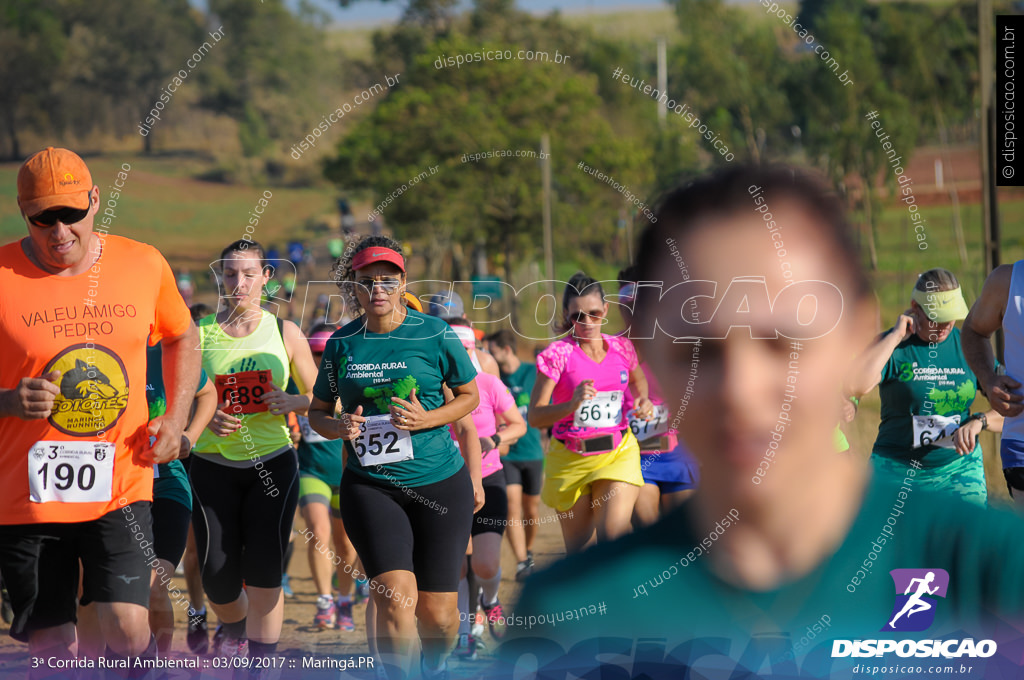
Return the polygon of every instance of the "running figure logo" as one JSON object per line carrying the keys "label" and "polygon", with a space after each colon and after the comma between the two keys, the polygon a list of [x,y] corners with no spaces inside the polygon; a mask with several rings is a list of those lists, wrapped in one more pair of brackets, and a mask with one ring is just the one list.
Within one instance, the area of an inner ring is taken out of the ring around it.
{"label": "running figure logo", "polygon": [[944,569],[895,569],[890,572],[895,584],[896,594],[894,605],[890,619],[882,631],[895,631],[914,632],[924,631],[932,625],[935,615],[936,597],[945,598],[949,581],[949,575]]}

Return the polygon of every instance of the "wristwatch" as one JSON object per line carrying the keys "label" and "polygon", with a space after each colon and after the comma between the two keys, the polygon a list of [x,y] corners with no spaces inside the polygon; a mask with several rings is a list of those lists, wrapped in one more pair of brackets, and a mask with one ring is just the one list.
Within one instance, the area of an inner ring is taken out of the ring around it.
{"label": "wristwatch", "polygon": [[499,434],[495,433],[495,434],[491,436],[491,437],[494,442],[494,447],[496,448],[500,446],[501,438]]}
{"label": "wristwatch", "polygon": [[988,430],[988,425],[987,418],[986,414],[982,412],[978,412],[971,415],[971,420],[980,420],[982,424],[982,430]]}

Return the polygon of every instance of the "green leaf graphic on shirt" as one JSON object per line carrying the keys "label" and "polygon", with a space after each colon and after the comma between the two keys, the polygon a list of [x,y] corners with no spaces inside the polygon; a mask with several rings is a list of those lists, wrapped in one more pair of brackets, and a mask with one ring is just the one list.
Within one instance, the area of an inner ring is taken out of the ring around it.
{"label": "green leaf graphic on shirt", "polygon": [[149,419],[151,420],[166,413],[166,401],[164,397],[160,397],[149,403]]}
{"label": "green leaf graphic on shirt", "polygon": [[911,362],[904,362],[899,364],[898,368],[899,372],[898,376],[898,380],[902,382],[908,382],[912,380],[914,376],[913,371],[913,366]]}
{"label": "green leaf graphic on shirt", "polygon": [[391,397],[397,397],[408,401],[413,389],[420,389],[416,380],[412,375],[408,375],[392,383],[376,387],[368,387],[364,388],[364,396],[373,400],[375,405],[380,413],[387,413],[392,402]]}
{"label": "green leaf graphic on shirt", "polygon": [[936,388],[932,388],[927,395],[927,399],[935,403],[934,411],[935,415],[946,415],[960,413],[964,411],[974,398],[976,389],[970,380],[962,382],[956,390],[940,390]]}

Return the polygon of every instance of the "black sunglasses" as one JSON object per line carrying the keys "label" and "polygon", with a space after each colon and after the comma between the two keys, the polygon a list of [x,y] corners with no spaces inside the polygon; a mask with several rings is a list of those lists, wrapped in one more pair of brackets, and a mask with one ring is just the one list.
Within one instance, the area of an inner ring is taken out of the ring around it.
{"label": "black sunglasses", "polygon": [[84,209],[79,209],[67,207],[47,210],[29,218],[29,220],[34,226],[46,228],[52,227],[59,221],[66,225],[70,225],[75,224],[85,219],[91,207],[91,197],[89,206]]}
{"label": "black sunglasses", "polygon": [[585,317],[595,319],[601,319],[604,315],[604,310],[597,310],[595,311],[580,311],[570,316],[570,320],[575,323],[581,322]]}

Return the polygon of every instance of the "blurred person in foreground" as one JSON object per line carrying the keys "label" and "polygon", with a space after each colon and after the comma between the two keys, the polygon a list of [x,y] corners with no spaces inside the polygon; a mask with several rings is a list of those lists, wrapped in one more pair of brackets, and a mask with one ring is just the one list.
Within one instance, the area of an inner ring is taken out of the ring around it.
{"label": "blurred person in foreground", "polygon": [[[512,677],[513,665],[532,668],[603,677],[679,678],[681,670],[733,669],[732,678],[765,672],[805,677],[850,677],[850,666],[869,659],[848,658],[859,640],[954,637],[952,652],[994,633],[986,626],[1001,616],[1019,620],[1024,604],[1022,525],[1018,518],[914,487],[914,469],[897,485],[873,477],[862,460],[835,452],[832,435],[842,407],[836,398],[851,362],[873,340],[876,310],[838,199],[799,170],[740,166],[707,176],[669,192],[659,203],[656,222],[642,237],[638,258],[639,280],[658,283],[639,286],[631,334],[663,386],[666,403],[679,404],[691,345],[673,339],[704,338],[696,395],[678,431],[702,465],[702,484],[688,502],[648,528],[567,559],[527,581],[497,667],[488,677]],[[927,633],[894,632],[887,624],[900,615],[915,580],[933,592],[929,611],[896,622]],[[870,663],[926,666],[965,663],[992,669],[1008,660],[1000,654],[994,658],[934,658],[906,659],[890,652]],[[670,246],[685,254],[691,279],[684,283]],[[695,295],[700,307],[697,325],[682,310]],[[766,195],[771,218],[754,209],[753,194]],[[770,229],[781,228],[784,247],[770,247]]]}

